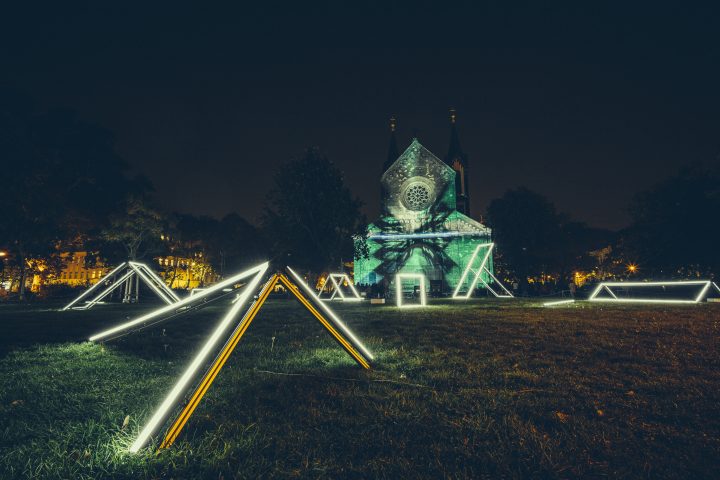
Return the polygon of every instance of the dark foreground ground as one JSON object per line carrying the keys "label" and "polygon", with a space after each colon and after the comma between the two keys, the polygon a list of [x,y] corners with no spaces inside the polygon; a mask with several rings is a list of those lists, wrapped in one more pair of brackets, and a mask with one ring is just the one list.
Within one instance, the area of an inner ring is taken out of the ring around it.
{"label": "dark foreground ground", "polygon": [[543,309],[538,302],[476,300],[463,304],[434,304],[423,310],[333,304],[378,358],[375,370],[363,371],[326,335],[317,322],[294,301],[273,300],[264,308],[173,447],[156,455],[151,448],[133,456],[125,450],[224,310],[217,305],[102,346],[82,341],[90,334],[144,310],[141,306],[100,306],[89,312],[58,312],[46,307],[0,306],[0,478],[243,478],[270,477],[382,478],[720,478],[720,304],[684,306],[618,306],[579,304]]}

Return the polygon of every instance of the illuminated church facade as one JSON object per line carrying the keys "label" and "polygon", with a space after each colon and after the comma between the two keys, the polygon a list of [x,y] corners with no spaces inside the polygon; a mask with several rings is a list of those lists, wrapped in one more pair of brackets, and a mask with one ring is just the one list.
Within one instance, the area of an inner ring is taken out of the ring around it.
{"label": "illuminated church facade", "polygon": [[[367,258],[357,249],[354,262],[354,282],[359,285],[383,284],[387,288],[392,288],[396,273],[422,273],[427,280],[426,287],[434,293],[448,293],[455,289],[470,258],[478,245],[490,242],[491,229],[470,217],[470,204],[467,183],[468,160],[461,148],[457,131],[455,111],[450,111],[451,130],[449,150],[443,161],[427,149],[415,138],[402,154],[398,153],[395,135],[396,123],[393,117],[390,124],[391,135],[389,152],[381,179],[381,217],[369,226],[367,238]],[[493,271],[492,259],[489,259],[488,270]],[[472,278],[468,278],[463,289],[467,289]]]}

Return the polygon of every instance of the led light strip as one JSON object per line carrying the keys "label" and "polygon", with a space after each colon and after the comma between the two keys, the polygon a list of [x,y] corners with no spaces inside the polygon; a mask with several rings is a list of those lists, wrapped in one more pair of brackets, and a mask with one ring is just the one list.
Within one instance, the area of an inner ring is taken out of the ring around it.
{"label": "led light strip", "polygon": [[568,299],[570,300],[565,300],[555,301],[543,303],[543,307],[547,307],[573,303],[576,301],[573,299]]}
{"label": "led light strip", "polygon": [[[400,273],[395,276],[396,288],[396,297],[397,307],[401,308],[418,307],[426,306],[425,277],[423,274],[415,273]],[[402,305],[402,299],[403,295],[402,282],[403,279],[407,279],[420,280],[420,304],[410,304]]]}
{"label": "led light strip", "polygon": [[75,307],[75,309],[84,310],[90,309],[97,303],[110,294],[118,288],[123,286],[128,279],[135,273],[131,270],[128,270],[127,272],[112,284],[109,286],[96,297],[87,303],[83,306],[79,307]]}
{"label": "led light strip", "polygon": [[69,304],[62,309],[64,311],[70,309],[78,302],[100,287],[104,285],[107,280],[111,278],[124,267],[129,268],[125,274],[108,286],[96,297],[82,306],[73,308],[83,310],[89,309],[122,285],[126,281],[130,279],[133,275],[137,275],[164,301],[168,304],[173,304],[180,300],[178,296],[166,285],[161,278],[146,265],[138,262],[129,261],[122,263],[102,278]]}
{"label": "led light strip", "polygon": [[[373,360],[374,358],[372,354],[344,323],[336,315],[325,302],[317,302],[322,309],[334,322],[340,329],[344,335],[351,339],[353,342],[366,358]],[[312,290],[297,273],[288,266],[287,269],[291,274],[296,284],[301,286],[306,295],[312,298],[317,298],[313,294]]]}
{"label": "led light strip", "polygon": [[143,270],[132,262],[130,262],[131,268],[135,270],[135,271],[155,293],[169,305],[176,303],[175,297],[168,296],[166,292],[162,290],[155,285],[154,280],[150,279],[143,271]]}
{"label": "led light strip", "polygon": [[105,279],[109,278],[125,266],[127,262],[123,262],[110,272],[99,280],[97,283],[89,288],[79,296],[72,301],[60,310],[65,311],[71,308],[75,304],[87,296],[93,291],[101,286]]}
{"label": "led light strip", "polygon": [[[348,275],[346,274],[329,274],[318,294],[316,295],[318,299],[325,300],[333,300],[337,294],[344,301],[362,301],[362,298],[355,288]],[[329,279],[332,282],[334,287],[332,295],[327,299],[321,298],[322,293]],[[341,289],[342,282],[346,282],[354,297],[348,297],[344,295]]]}
{"label": "led light strip", "polygon": [[[454,299],[469,299],[478,282],[481,282],[496,298],[514,298],[513,294],[507,289],[487,267],[487,263],[494,248],[494,243],[484,243],[477,246],[470,258],[457,285],[452,297]],[[484,270],[493,280],[496,284],[500,286],[505,293],[504,295],[498,293],[481,277]],[[481,248],[487,247],[487,251],[483,257],[479,267],[476,271],[472,269],[472,265],[475,261]],[[470,272],[475,274],[472,282],[465,295],[460,295],[460,289],[467,279]]]}
{"label": "led light strip", "polygon": [[[159,448],[165,448],[172,445],[206,393],[262,306],[277,283],[282,283],[321,323],[353,358],[364,368],[370,368],[369,362],[363,356],[335,327],[333,323],[324,318],[301,293],[298,288],[285,275],[275,274],[265,284],[255,300],[247,310],[216,358],[204,375],[180,413],[169,428]],[[200,365],[204,364],[210,350],[213,339],[211,338],[189,367],[163,402],[131,447],[131,452],[136,452],[145,445],[152,434],[166,418],[172,406],[177,404],[182,393],[187,390],[190,381],[196,377]],[[243,299],[234,305],[214,334],[214,345],[227,324],[236,316],[245,300],[257,289],[257,280],[263,276],[264,270],[244,290]],[[358,346],[363,346],[355,339]],[[312,293],[308,286],[307,292]],[[310,294],[310,299],[316,298]]]}
{"label": "led light strip", "polygon": [[154,280],[157,285],[175,302],[180,301],[180,297],[170,288],[167,285],[164,280],[160,277],[147,265],[142,263],[134,262],[130,262],[143,270],[150,278]]}
{"label": "led light strip", "polygon": [[468,236],[482,236],[487,238],[488,234],[484,232],[468,232],[450,231],[448,232],[438,232],[406,234],[371,234],[366,237],[370,240],[394,240],[417,239],[446,238]]}
{"label": "led light strip", "polygon": [[256,275],[260,272],[264,273],[269,266],[268,261],[257,266],[233,276],[195,295],[186,297],[178,302],[161,308],[140,317],[94,335],[89,338],[90,341],[98,341],[140,325],[152,319],[194,303],[198,302],[207,296],[212,294],[226,287],[234,284],[245,278]]}
{"label": "led light strip", "polygon": [[[254,275],[253,279],[246,286],[241,299],[234,304],[222,320],[175,385],[138,436],[130,448],[130,452],[136,452],[145,445],[152,434],[165,419],[170,410],[177,402],[179,398],[185,391],[196,374],[220,339],[223,334],[243,306],[245,302],[256,290],[269,265],[267,261],[259,266],[235,276],[223,283],[230,284],[242,278]],[[191,298],[194,301],[216,290],[224,288],[219,284]],[[169,311],[167,307],[159,310]]]}
{"label": "led light strip", "polygon": [[[697,281],[691,280],[689,281],[664,281],[642,282],[601,282],[591,294],[588,300],[595,302],[641,303],[676,304],[691,304],[700,303],[712,286],[720,293],[720,287],[712,281],[708,280]],[[680,299],[650,299],[636,298],[618,298],[610,288],[619,287],[648,287],[671,286],[693,285],[703,286],[698,295],[693,299],[684,300]],[[603,290],[610,294],[612,298],[597,297]]]}

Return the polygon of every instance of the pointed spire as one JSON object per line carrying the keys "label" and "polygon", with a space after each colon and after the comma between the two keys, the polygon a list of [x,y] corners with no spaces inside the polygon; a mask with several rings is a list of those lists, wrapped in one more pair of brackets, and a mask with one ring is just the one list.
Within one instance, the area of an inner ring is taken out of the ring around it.
{"label": "pointed spire", "polygon": [[451,108],[449,112],[451,131],[448,152],[445,158],[445,162],[456,171],[456,194],[457,210],[469,216],[470,214],[470,206],[468,186],[468,160],[460,145],[459,137],[456,126],[457,116],[455,108]]}
{"label": "pointed spire", "polygon": [[460,145],[459,137],[457,131],[456,124],[457,116],[455,108],[450,108],[449,115],[450,113],[451,134],[449,148],[448,153],[446,158],[446,162],[452,166],[453,161],[456,157],[465,156]]}
{"label": "pointed spire", "polygon": [[394,115],[390,117],[390,141],[388,150],[388,154],[383,166],[383,173],[396,161],[399,156],[395,131],[397,126],[397,121]]}

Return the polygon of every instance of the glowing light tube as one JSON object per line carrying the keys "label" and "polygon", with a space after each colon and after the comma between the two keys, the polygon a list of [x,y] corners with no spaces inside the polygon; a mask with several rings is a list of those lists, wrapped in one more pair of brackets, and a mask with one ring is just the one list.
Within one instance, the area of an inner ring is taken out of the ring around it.
{"label": "glowing light tube", "polygon": [[[415,273],[400,273],[395,276],[396,288],[396,300],[398,308],[418,307],[422,307],[426,306],[425,277],[423,274]],[[409,304],[403,305],[402,302],[403,295],[402,284],[403,279],[420,280],[420,304]]]}
{"label": "glowing light tube", "polygon": [[[513,298],[513,295],[486,266],[494,248],[494,243],[484,243],[477,246],[470,258],[456,287],[452,297],[454,299],[469,299],[477,285],[480,281],[496,298]],[[483,270],[506,294],[500,294],[491,287],[482,277]],[[460,295],[460,290],[471,272],[475,274],[467,291],[464,295]],[[477,270],[473,270],[472,265],[478,257],[479,252],[483,248],[488,248],[484,255]]]}
{"label": "glowing light tube", "polygon": [[168,296],[168,294],[159,288],[143,271],[140,267],[132,262],[130,262],[131,269],[134,269],[138,276],[140,276],[151,289],[163,300],[170,305],[176,302],[175,298]]}
{"label": "glowing light tube", "polygon": [[471,232],[449,231],[447,232],[434,232],[424,233],[402,234],[370,234],[367,238],[371,240],[395,240],[418,239],[441,238],[447,238],[467,236],[479,236],[488,237],[488,232]]}
{"label": "glowing light tube", "polygon": [[155,310],[147,314],[94,335],[89,338],[90,341],[97,341],[119,333],[140,325],[149,320],[167,313],[174,311],[191,304],[196,303],[211,294],[251,276],[256,275],[260,272],[264,274],[270,264],[266,262],[233,276],[195,295],[187,297],[173,304]]}
{"label": "glowing light tube", "polygon": [[[356,347],[364,355],[371,360],[374,359],[373,355],[345,324],[341,320],[329,307],[325,302],[319,301],[317,303],[322,309],[333,321],[336,326],[339,327],[342,332],[346,337],[350,338]],[[291,274],[296,282],[304,291],[308,297],[317,299],[312,290],[297,273],[288,266],[287,269]]]}
{"label": "glowing light tube", "polygon": [[[254,278],[246,286],[240,300],[233,305],[190,364],[181,377],[166,397],[130,447],[130,452],[135,453],[143,447],[154,432],[165,419],[171,409],[177,402],[204,363],[235,317],[242,308],[247,298],[255,292],[268,267],[268,262],[235,276],[223,283],[227,285],[254,274]],[[215,290],[222,289],[224,285],[219,284],[193,297],[193,301]]]}
{"label": "glowing light tube", "polygon": [[92,308],[94,305],[110,294],[115,290],[123,286],[124,282],[134,275],[134,273],[132,270],[128,270],[126,273],[109,286],[96,297],[81,307],[74,307],[77,309],[82,309],[84,310]]}
{"label": "glowing light tube", "polygon": [[64,311],[69,309],[75,304],[87,296],[92,292],[101,286],[102,283],[104,283],[104,279],[110,278],[122,268],[126,265],[126,262],[123,262],[110,272],[99,280],[96,284],[92,286],[60,310]]}
{"label": "glowing light tube", "polygon": [[573,299],[568,299],[570,300],[565,300],[555,301],[543,303],[543,307],[547,307],[573,303],[576,301]]}
{"label": "glowing light tube", "polygon": [[[673,304],[693,304],[701,302],[706,296],[712,285],[720,292],[720,290],[715,283],[709,280],[689,280],[687,281],[663,281],[641,282],[601,282],[592,292],[588,300],[594,302],[642,303]],[[673,299],[643,298],[620,298],[611,290],[618,287],[623,288],[647,287],[684,286],[702,286],[697,296],[692,299]],[[612,297],[599,297],[600,291],[605,291]]]}
{"label": "glowing light tube", "polygon": [[129,262],[135,265],[142,269],[150,278],[154,280],[157,285],[175,302],[179,301],[180,297],[170,288],[167,285],[164,280],[157,275],[148,265],[142,263],[134,262]]}
{"label": "glowing light tube", "polygon": [[[320,293],[316,295],[318,299],[325,300],[333,300],[337,294],[344,301],[362,301],[362,298],[355,288],[352,282],[347,274],[329,274],[320,290]],[[327,284],[328,280],[333,284],[333,292],[329,299],[325,299],[321,298],[322,292]],[[341,286],[343,282],[347,283],[352,295],[351,297],[344,294],[341,289]]]}

